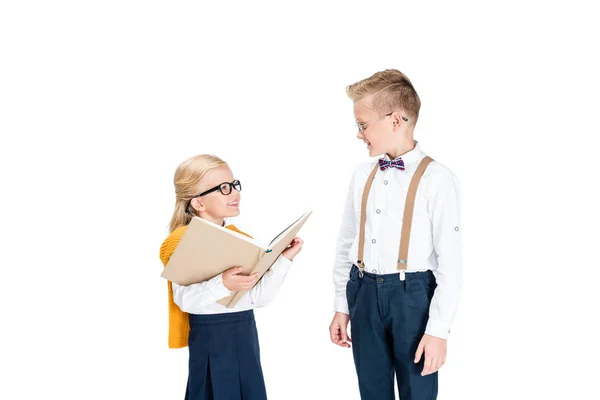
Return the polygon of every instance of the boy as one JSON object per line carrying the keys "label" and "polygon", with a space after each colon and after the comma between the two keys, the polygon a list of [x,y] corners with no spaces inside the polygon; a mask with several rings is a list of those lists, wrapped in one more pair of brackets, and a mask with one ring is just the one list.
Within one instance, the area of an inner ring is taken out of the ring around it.
{"label": "boy", "polygon": [[[398,70],[384,70],[347,87],[347,94],[354,102],[354,113],[358,128],[357,138],[366,142],[370,156],[384,155],[379,160],[362,164],[355,170],[348,193],[339,236],[333,273],[335,288],[335,314],[329,329],[332,342],[343,347],[352,348],[362,400],[394,400],[394,371],[401,400],[433,400],[437,398],[438,383],[437,371],[446,361],[447,338],[456,309],[461,285],[462,253],[461,249],[459,184],[455,176],[448,168],[426,156],[412,137],[420,108],[420,100],[410,80]],[[352,340],[346,331],[350,320]]]}

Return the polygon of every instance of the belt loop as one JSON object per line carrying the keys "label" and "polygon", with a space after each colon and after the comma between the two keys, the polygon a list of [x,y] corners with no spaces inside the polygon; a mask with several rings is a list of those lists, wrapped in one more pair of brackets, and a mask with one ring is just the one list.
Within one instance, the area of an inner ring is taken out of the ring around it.
{"label": "belt loop", "polygon": [[406,279],[405,277],[404,283],[405,291],[408,292],[409,290],[409,279]]}
{"label": "belt loop", "polygon": [[363,274],[364,268],[364,266],[361,260],[358,260],[357,263],[358,264],[357,266],[359,270],[359,277],[362,279],[364,276],[364,272]]}

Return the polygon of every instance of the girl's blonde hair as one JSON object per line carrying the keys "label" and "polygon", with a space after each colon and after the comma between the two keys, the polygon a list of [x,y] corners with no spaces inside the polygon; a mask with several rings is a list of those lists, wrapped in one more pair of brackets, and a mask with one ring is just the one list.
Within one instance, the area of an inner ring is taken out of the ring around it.
{"label": "girl's blonde hair", "polygon": [[227,166],[227,163],[214,155],[202,154],[193,157],[181,163],[177,168],[174,177],[175,194],[176,196],[175,208],[170,223],[170,233],[182,226],[187,226],[196,214],[196,210],[190,205],[186,212],[188,202],[200,193],[198,192],[201,181],[206,174],[222,166]]}

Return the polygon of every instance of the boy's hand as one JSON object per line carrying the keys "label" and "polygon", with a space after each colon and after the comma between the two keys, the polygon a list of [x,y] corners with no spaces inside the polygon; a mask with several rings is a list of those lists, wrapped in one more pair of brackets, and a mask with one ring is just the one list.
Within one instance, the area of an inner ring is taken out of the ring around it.
{"label": "boy's hand", "polygon": [[331,324],[329,329],[330,331],[330,338],[333,343],[342,347],[350,348],[351,339],[347,333],[347,327],[349,320],[349,315],[341,312],[336,312],[334,316]]}
{"label": "boy's hand", "polygon": [[222,278],[224,286],[231,291],[236,292],[244,290],[249,290],[257,283],[259,275],[258,272],[248,276],[246,275],[242,275],[243,269],[240,267],[233,267],[224,272],[223,273]]}
{"label": "boy's hand", "polygon": [[447,347],[447,340],[425,334],[424,335],[420,342],[416,352],[414,362],[418,363],[424,352],[424,368],[421,374],[423,376],[434,373],[440,369],[442,365],[444,365],[446,361]]}
{"label": "boy's hand", "polygon": [[285,250],[282,252],[283,256],[284,256],[291,261],[292,261],[295,256],[301,251],[303,243],[304,243],[302,239],[299,237],[295,237]]}

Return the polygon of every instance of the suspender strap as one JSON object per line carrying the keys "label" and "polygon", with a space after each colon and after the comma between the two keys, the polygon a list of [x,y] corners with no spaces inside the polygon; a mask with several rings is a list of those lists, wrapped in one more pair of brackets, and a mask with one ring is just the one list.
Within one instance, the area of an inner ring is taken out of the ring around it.
{"label": "suspender strap", "polygon": [[403,221],[399,251],[397,268],[400,270],[406,270],[407,268],[408,253],[412,223],[416,194],[419,183],[427,167],[433,160],[431,157],[426,156],[420,163],[415,173],[412,178],[408,191],[404,209]]}
{"label": "suspender strap", "polygon": [[377,162],[368,178],[363,192],[361,207],[360,231],[359,238],[359,244],[357,265],[361,271],[361,275],[364,268],[364,263],[363,259],[364,253],[364,241],[366,218],[366,210],[367,202],[370,190],[376,173],[379,167]]}

